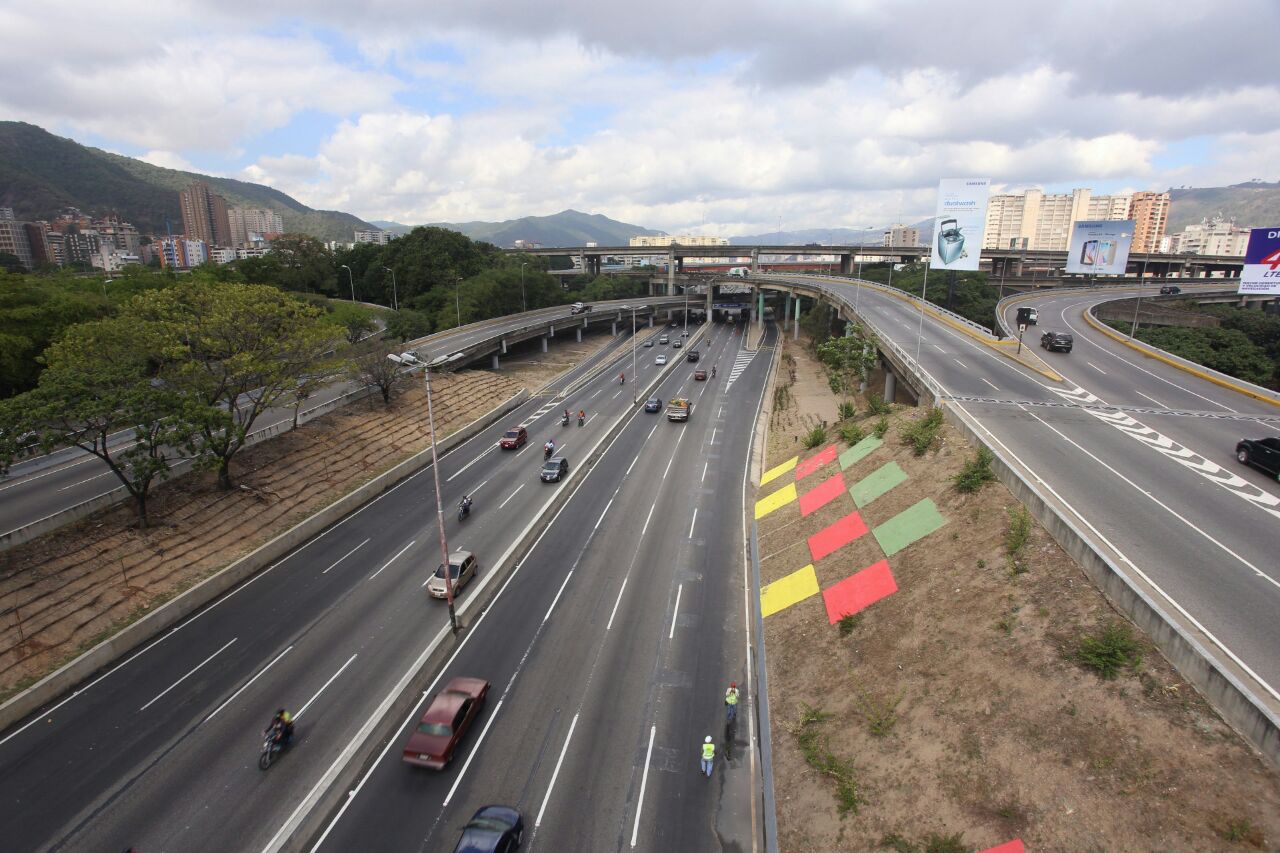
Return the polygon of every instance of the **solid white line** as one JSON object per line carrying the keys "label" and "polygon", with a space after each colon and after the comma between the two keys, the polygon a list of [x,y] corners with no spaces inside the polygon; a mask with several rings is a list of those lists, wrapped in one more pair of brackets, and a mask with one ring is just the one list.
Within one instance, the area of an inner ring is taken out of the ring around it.
{"label": "solid white line", "polygon": [[446,478],[446,482],[452,482],[452,480],[459,476],[490,453],[498,449],[497,442],[487,447],[483,452],[478,455],[452,475]]}
{"label": "solid white line", "polygon": [[1157,405],[1167,409],[1167,406],[1159,401],[1135,389],[1135,393],[1149,400]]}
{"label": "solid white line", "polygon": [[966,364],[958,359],[953,358],[953,362],[954,361],[958,364],[964,369],[968,369]]}
{"label": "solid white line", "polygon": [[515,497],[518,492],[523,489],[525,484],[521,484],[509,497],[500,503],[499,508],[500,509],[504,508],[508,502]]}
{"label": "solid white line", "polygon": [[[601,514],[593,529],[593,530],[597,530],[604,519],[615,498],[611,497]],[[615,495],[616,497],[616,490]]]}
{"label": "solid white line", "polygon": [[352,554],[357,550],[362,547],[370,541],[370,537],[366,539],[341,557],[326,569],[322,571],[322,575],[327,573]]}
{"label": "solid white line", "polygon": [[442,807],[447,807],[454,795],[459,785],[465,776],[472,760],[479,752],[480,748],[496,718],[505,700],[500,699],[491,714],[454,781],[442,803]]}
{"label": "solid white line", "polygon": [[264,667],[252,678],[216,709],[205,718],[199,725],[205,724],[234,700],[286,654],[294,647],[291,645],[284,650],[274,659]]}
{"label": "solid white line", "polygon": [[605,389],[599,389],[590,395],[589,394],[589,399],[593,398],[603,391]]}
{"label": "solid white line", "polygon": [[651,507],[642,530],[641,539],[644,536],[653,514],[654,510],[656,507],[656,503],[650,506]]}
{"label": "solid white line", "polygon": [[682,592],[682,584],[678,585],[677,596],[673,612],[672,620],[669,635],[669,639],[672,639],[674,634],[674,630],[678,616],[678,610]]}
{"label": "solid white line", "polygon": [[642,776],[642,784],[639,793],[636,814],[630,846],[636,848],[638,832],[649,770],[656,731],[656,726],[652,726],[646,757],[644,770]]}
{"label": "solid white line", "polygon": [[700,482],[705,482],[705,478],[709,465],[709,461],[704,464],[704,469],[701,476]]}
{"label": "solid white line", "polygon": [[1106,375],[1106,371],[1103,370],[1095,365],[1091,362],[1086,361],[1086,364],[1101,374]]}
{"label": "solid white line", "polygon": [[692,539],[695,523],[696,525],[697,508],[695,507],[693,512],[689,531],[688,538]]}
{"label": "solid white line", "polygon": [[69,485],[57,489],[58,492],[65,491],[82,485],[105,476],[112,475],[112,471],[108,470],[99,474]]}
{"label": "solid white line", "polygon": [[709,444],[713,446],[718,428],[713,427],[713,432]]}
{"label": "solid white line", "polygon": [[294,720],[299,719],[324,691],[356,658],[359,654],[353,654],[325,683],[315,695],[294,715]]}
{"label": "solid white line", "polygon": [[945,352],[945,349],[941,346],[937,344],[930,344],[936,349],[941,352]]}
{"label": "solid white line", "polygon": [[629,576],[624,578],[606,627],[606,633],[610,630],[619,606],[623,597]]}
{"label": "solid white line", "polygon": [[557,592],[556,596],[550,604],[542,620],[542,624],[548,621],[575,572],[572,568],[565,578]]}
{"label": "solid white line", "polygon": [[368,580],[372,580],[375,578],[393,562],[415,544],[416,540],[413,540],[389,560],[380,568],[370,576]]}
{"label": "solid white line", "polygon": [[215,652],[159,694],[139,709],[140,712],[145,710],[192,675],[219,654],[235,642],[239,638],[234,638],[221,648]]}
{"label": "solid white line", "polygon": [[662,476],[662,479],[666,479],[676,454],[675,455],[674,451],[672,456],[669,460]]}
{"label": "solid white line", "polygon": [[578,715],[575,714],[558,759],[545,796],[534,824],[535,828],[539,826],[553,790],[578,719]]}
{"label": "solid white line", "polygon": [[631,464],[628,468],[624,475],[624,478],[630,475],[631,472],[639,458],[639,454],[636,454],[633,458],[633,460]]}
{"label": "solid white line", "polygon": [[723,406],[719,407],[717,418],[722,418],[723,416]]}
{"label": "solid white line", "polygon": [[992,383],[984,377],[978,377],[992,388],[998,391],[998,387]]}

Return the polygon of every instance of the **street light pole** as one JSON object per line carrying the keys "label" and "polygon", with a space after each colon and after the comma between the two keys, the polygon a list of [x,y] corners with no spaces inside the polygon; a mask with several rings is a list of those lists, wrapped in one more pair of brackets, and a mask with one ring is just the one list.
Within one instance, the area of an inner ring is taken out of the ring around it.
{"label": "street light pole", "polygon": [[102,281],[102,291],[104,299],[105,299],[107,295],[106,290],[106,285],[112,283],[116,279],[106,279]]}
{"label": "street light pole", "polygon": [[391,268],[383,267],[383,270],[388,272],[391,274],[393,289],[393,310],[398,311],[398,298],[396,290],[395,273]]}
{"label": "street light pole", "polygon": [[633,405],[638,403],[638,384],[636,362],[636,313],[638,306],[632,306],[633,331],[632,344],[633,370]]}
{"label": "street light pole", "polygon": [[351,290],[351,298],[354,304],[356,300],[354,288],[354,282],[352,270],[349,266],[344,264],[340,266],[348,271]]}
{"label": "street light pole", "polygon": [[461,327],[460,302],[460,284],[462,280],[461,276],[455,279],[455,303],[457,315],[457,326]]}
{"label": "street light pole", "polygon": [[525,268],[528,264],[528,262],[521,262],[521,282],[522,304],[522,310],[526,312],[528,311],[527,306],[527,302],[525,290]]}
{"label": "street light pole", "polygon": [[1138,287],[1138,295],[1135,304],[1135,309],[1133,322],[1129,336],[1131,340],[1135,339],[1136,333],[1136,327],[1139,315],[1139,311],[1142,295],[1142,289],[1144,285],[1147,264],[1148,263],[1150,251],[1144,259]]}
{"label": "street light pole", "polygon": [[445,530],[439,474],[430,380],[430,371],[428,367],[424,371],[424,378],[427,402],[429,425],[431,436],[432,471],[434,479],[437,519],[440,541],[447,602],[451,630],[456,636],[458,629],[458,625],[455,611],[450,561]]}

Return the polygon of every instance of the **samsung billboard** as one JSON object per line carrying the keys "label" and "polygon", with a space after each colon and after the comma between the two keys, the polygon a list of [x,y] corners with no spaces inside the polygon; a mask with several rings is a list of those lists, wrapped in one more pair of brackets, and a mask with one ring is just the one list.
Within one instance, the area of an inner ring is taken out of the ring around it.
{"label": "samsung billboard", "polygon": [[1134,234],[1135,221],[1129,220],[1105,220],[1101,221],[1079,221],[1074,224],[1065,270],[1067,274],[1125,275]]}

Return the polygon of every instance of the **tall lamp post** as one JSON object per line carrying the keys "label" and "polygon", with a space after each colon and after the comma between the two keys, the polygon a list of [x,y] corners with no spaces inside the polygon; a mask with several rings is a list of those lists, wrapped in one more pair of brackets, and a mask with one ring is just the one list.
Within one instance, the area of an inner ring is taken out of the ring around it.
{"label": "tall lamp post", "polygon": [[633,395],[633,404],[638,403],[638,378],[636,363],[636,311],[648,307],[643,306],[632,306],[633,333],[632,338],[632,351]]}
{"label": "tall lamp post", "polygon": [[393,287],[393,310],[398,311],[398,298],[396,288],[395,276],[394,272],[391,268],[383,267],[382,269],[390,273]]}
{"label": "tall lamp post", "polygon": [[456,636],[458,627],[455,609],[449,555],[445,530],[439,474],[430,380],[430,371],[429,367],[424,370],[424,376],[431,441],[432,469],[434,481],[437,518],[440,541],[447,602],[451,630]]}
{"label": "tall lamp post", "polygon": [[1142,270],[1140,275],[1137,300],[1135,302],[1135,309],[1133,322],[1129,336],[1132,341],[1136,336],[1136,328],[1139,316],[1139,311],[1142,295],[1142,289],[1144,285],[1147,263],[1149,259],[1150,251],[1148,251],[1143,261]]}
{"label": "tall lamp post", "polygon": [[528,262],[521,262],[521,282],[522,304],[522,310],[527,313],[527,302],[525,290],[525,268],[528,264]]}
{"label": "tall lamp post", "polygon": [[455,303],[457,315],[457,326],[461,327],[460,302],[460,284],[463,279],[460,277],[455,277]]}
{"label": "tall lamp post", "polygon": [[349,275],[349,280],[351,291],[351,298],[354,304],[356,300],[354,288],[354,282],[352,270],[349,266],[344,264],[345,265],[339,265],[344,269],[346,269]]}
{"label": "tall lamp post", "polygon": [[104,299],[107,295],[106,290],[106,285],[112,283],[116,279],[106,279],[102,281],[102,292]]}

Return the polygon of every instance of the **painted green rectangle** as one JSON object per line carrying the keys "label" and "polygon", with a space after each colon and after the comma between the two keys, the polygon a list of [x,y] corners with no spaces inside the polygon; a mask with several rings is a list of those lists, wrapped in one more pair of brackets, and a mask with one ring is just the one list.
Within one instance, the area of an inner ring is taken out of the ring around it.
{"label": "painted green rectangle", "polygon": [[873,434],[867,436],[841,453],[838,460],[842,470],[846,470],[880,447],[884,443],[882,439]]}
{"label": "painted green rectangle", "polygon": [[923,537],[937,530],[946,524],[947,520],[940,514],[932,500],[926,498],[894,517],[873,529],[873,534],[886,556],[891,556]]}
{"label": "painted green rectangle", "polygon": [[907,475],[896,462],[890,462],[877,469],[869,475],[856,483],[848,490],[856,505],[860,508],[864,507],[868,504],[906,480]]}

